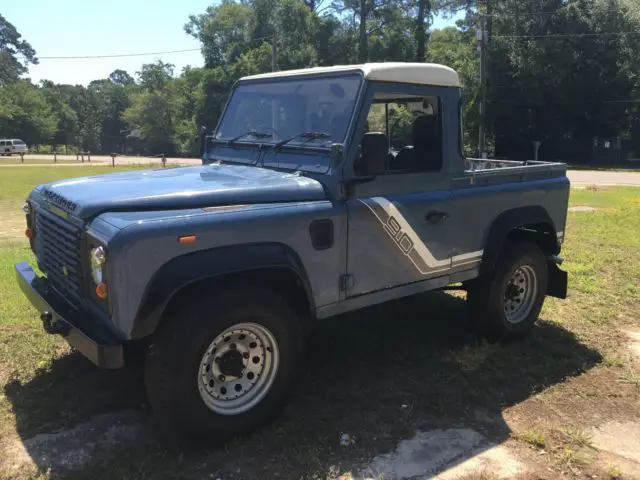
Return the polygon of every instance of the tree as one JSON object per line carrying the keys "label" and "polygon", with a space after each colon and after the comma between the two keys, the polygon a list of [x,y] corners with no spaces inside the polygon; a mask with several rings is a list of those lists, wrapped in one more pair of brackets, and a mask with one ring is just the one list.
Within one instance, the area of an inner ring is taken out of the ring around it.
{"label": "tree", "polygon": [[125,87],[133,85],[135,82],[134,78],[127,72],[125,70],[115,69],[109,76],[109,80],[113,83],[117,85]]}
{"label": "tree", "polygon": [[389,27],[394,27],[394,21],[399,20],[404,25],[400,27],[403,31],[405,28],[404,24],[410,19],[401,13],[406,7],[402,0],[334,0],[333,7],[340,15],[349,14],[352,28],[357,31],[358,61],[362,63],[366,62],[370,59],[369,44],[370,36],[372,35],[384,37]]}
{"label": "tree", "polygon": [[415,35],[416,39],[416,61],[421,62],[425,60],[426,46],[426,33],[427,23],[426,19],[431,15],[431,4],[430,0],[418,0],[418,13],[416,19]]}
{"label": "tree", "polygon": [[51,110],[57,119],[56,130],[51,140],[54,146],[61,145],[68,145],[74,143],[78,134],[79,126],[78,115],[70,105],[70,99],[64,90],[58,85],[46,80],[42,82],[40,90]]}
{"label": "tree", "polygon": [[206,67],[213,68],[234,62],[243,53],[251,48],[252,35],[256,24],[256,17],[255,12],[251,5],[240,3],[236,3],[232,0],[224,0],[219,5],[208,7],[204,14],[190,16],[189,21],[184,27],[186,33],[199,40],[202,45],[202,52]]}
{"label": "tree", "polygon": [[166,88],[168,84],[173,77],[175,67],[173,64],[165,63],[159,60],[155,63],[149,64],[144,64],[141,69],[137,74],[139,82],[142,88],[148,92],[153,92],[160,91]]}
{"label": "tree", "polygon": [[141,132],[141,136],[144,141],[147,152],[152,153],[159,153],[172,154],[175,150],[173,143],[173,139],[174,131],[172,106],[168,96],[160,92],[148,92],[146,91],[134,96],[132,105],[124,112],[123,116],[128,125],[133,128],[138,128]]}
{"label": "tree", "polygon": [[469,154],[475,151],[477,145],[478,113],[477,103],[479,90],[479,58],[475,49],[475,34],[470,31],[462,31],[454,27],[449,27],[439,30],[434,30],[431,34],[429,41],[429,51],[427,55],[427,61],[449,66],[458,72],[463,89],[463,107],[465,150]]}
{"label": "tree", "polygon": [[[531,156],[531,141],[541,140],[546,151],[561,151],[568,141],[580,141],[588,146],[594,137],[614,137],[622,134],[629,126],[628,101],[634,98],[638,82],[625,66],[637,65],[637,40],[623,33],[637,31],[640,22],[629,15],[623,3],[582,0],[568,4],[561,0],[534,0],[518,3],[515,10],[497,2],[493,9],[492,37],[489,51],[488,126],[495,139],[497,154],[527,158]],[[540,11],[550,12],[539,16]]]}
{"label": "tree", "polygon": [[23,139],[28,144],[35,144],[49,142],[57,131],[57,119],[40,90],[29,82],[25,80],[16,80],[0,89],[0,131],[8,138],[14,137]]}
{"label": "tree", "polygon": [[158,153],[173,154],[176,150],[174,142],[175,128],[181,122],[176,122],[177,110],[174,85],[176,81],[173,77],[174,65],[159,61],[152,64],[145,64],[137,74],[142,91],[132,93],[130,106],[121,113],[125,125],[132,129],[139,129],[147,153]]}
{"label": "tree", "polygon": [[17,30],[5,17],[0,14],[0,86],[6,85],[11,82],[15,81],[28,71],[28,64],[37,64],[36,52],[26,40],[23,40],[20,34]]}

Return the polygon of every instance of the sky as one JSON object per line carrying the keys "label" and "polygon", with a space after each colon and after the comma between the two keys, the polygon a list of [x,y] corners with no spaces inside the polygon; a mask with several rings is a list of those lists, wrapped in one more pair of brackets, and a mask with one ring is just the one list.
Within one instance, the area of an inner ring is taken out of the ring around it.
{"label": "sky", "polygon": [[[203,13],[209,5],[217,3],[211,0],[90,0],[4,0],[1,13],[34,48],[40,60],[39,65],[30,65],[28,76],[35,82],[46,79],[61,83],[86,85],[94,79],[106,78],[115,69],[124,69],[134,76],[143,63],[151,63],[157,60],[174,64],[177,75],[185,65],[202,66],[203,62],[199,49],[199,42],[185,33],[183,27],[188,20],[189,15]],[[168,54],[92,59],[47,59],[42,57],[113,55],[189,50],[193,51]],[[436,17],[433,27],[438,28],[454,23],[456,19],[446,20]]]}

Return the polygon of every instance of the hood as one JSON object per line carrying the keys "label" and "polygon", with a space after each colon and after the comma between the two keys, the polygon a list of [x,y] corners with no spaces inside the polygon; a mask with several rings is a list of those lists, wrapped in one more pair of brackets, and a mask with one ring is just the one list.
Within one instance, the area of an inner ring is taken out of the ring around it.
{"label": "hood", "polygon": [[51,203],[68,211],[78,217],[85,219],[106,211],[183,209],[235,204],[246,204],[324,200],[326,196],[323,187],[318,181],[302,176],[249,166],[216,164],[193,167],[133,171],[70,179],[44,185],[40,193]]}

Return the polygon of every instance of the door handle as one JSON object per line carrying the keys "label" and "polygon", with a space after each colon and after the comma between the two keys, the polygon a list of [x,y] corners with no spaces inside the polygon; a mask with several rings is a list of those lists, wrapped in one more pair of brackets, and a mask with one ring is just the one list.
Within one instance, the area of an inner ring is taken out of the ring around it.
{"label": "door handle", "polygon": [[429,223],[434,224],[439,224],[443,222],[449,218],[449,217],[448,213],[434,210],[432,210],[427,214],[425,218]]}

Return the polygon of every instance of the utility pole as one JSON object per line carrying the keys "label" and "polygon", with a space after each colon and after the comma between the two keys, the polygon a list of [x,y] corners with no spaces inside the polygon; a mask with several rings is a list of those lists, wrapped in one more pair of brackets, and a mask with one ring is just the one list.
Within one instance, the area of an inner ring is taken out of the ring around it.
{"label": "utility pole", "polygon": [[273,72],[277,71],[277,52],[276,41],[276,37],[275,33],[272,37],[272,70]]}
{"label": "utility pole", "polygon": [[486,43],[485,20],[482,13],[479,12],[479,27],[477,30],[476,37],[478,41],[478,47],[480,59],[480,89],[479,112],[478,153],[480,158],[486,158],[486,145],[485,122],[486,96]]}
{"label": "utility pole", "polygon": [[482,158],[487,158],[486,129],[487,91],[487,48],[492,35],[493,17],[492,0],[485,0],[485,14],[478,10],[478,19],[479,27],[476,34],[480,59],[480,90],[479,113],[479,139],[478,144],[479,156]]}

